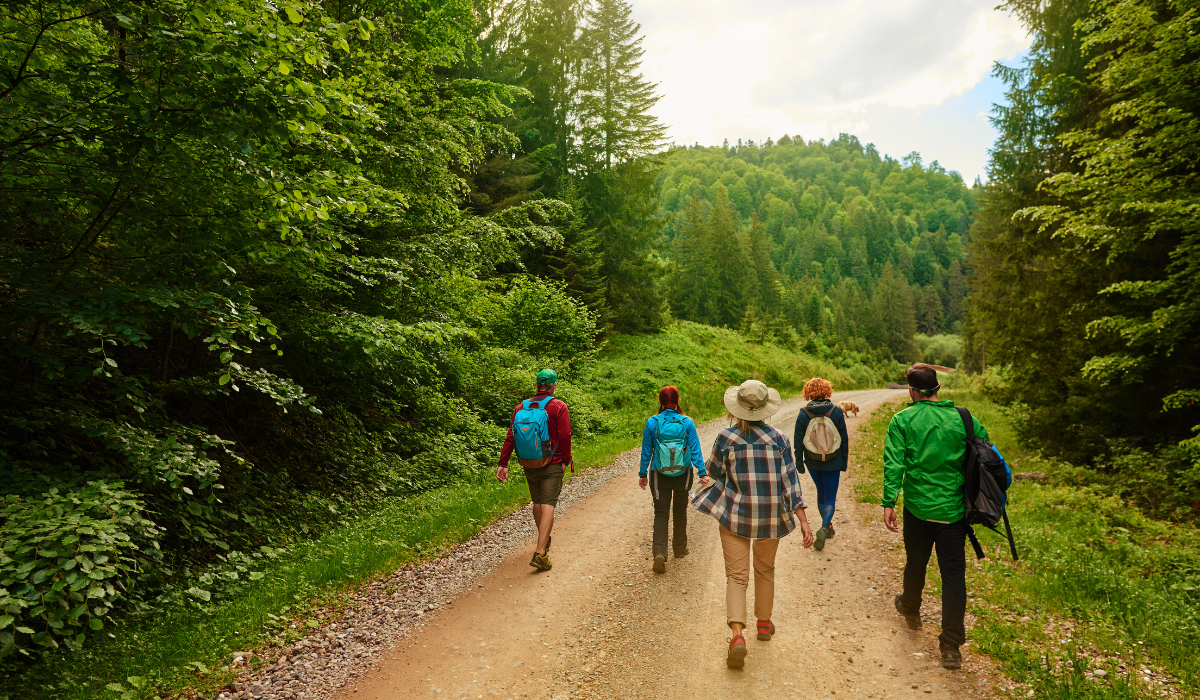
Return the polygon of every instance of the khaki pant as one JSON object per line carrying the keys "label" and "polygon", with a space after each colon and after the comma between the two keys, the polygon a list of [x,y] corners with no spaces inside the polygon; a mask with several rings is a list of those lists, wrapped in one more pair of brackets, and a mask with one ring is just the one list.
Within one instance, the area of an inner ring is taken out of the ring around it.
{"label": "khaki pant", "polygon": [[754,540],[736,535],[722,525],[720,530],[727,580],[727,615],[729,623],[746,624],[746,596],[749,579],[751,553],[753,553],[753,564],[755,575],[755,617],[760,620],[769,620],[773,609],[774,583],[774,565],[779,539],[764,539]]}

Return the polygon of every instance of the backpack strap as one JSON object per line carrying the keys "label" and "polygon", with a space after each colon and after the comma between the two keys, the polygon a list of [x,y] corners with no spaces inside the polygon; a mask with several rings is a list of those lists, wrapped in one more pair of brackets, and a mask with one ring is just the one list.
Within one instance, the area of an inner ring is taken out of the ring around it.
{"label": "backpack strap", "polygon": [[966,435],[966,440],[969,441],[975,438],[973,426],[973,421],[968,409],[964,407],[955,407],[963,422]]}

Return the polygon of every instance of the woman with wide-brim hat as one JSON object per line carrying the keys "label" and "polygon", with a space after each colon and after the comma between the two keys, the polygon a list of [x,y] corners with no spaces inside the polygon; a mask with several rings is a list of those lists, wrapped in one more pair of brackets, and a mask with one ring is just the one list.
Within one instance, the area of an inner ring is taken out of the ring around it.
{"label": "woman with wide-brim hat", "polygon": [[757,620],[757,639],[768,642],[776,630],[771,620],[774,592],[774,563],[779,540],[794,531],[798,519],[806,549],[812,545],[814,537],[807,521],[798,473],[789,438],[764,421],[780,409],[781,401],[777,391],[754,379],[726,390],[724,400],[732,425],[718,434],[706,466],[708,478],[700,480],[704,489],[693,499],[693,506],[719,521],[727,580],[727,620],[732,632],[726,663],[731,668],[743,668],[747,650],[743,633],[746,622],[746,596],[752,560],[755,580],[754,610]]}

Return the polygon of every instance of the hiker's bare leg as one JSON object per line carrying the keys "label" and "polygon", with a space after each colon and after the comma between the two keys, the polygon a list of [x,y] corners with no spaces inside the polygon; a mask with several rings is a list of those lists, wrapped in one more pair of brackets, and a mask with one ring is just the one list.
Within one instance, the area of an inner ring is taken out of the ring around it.
{"label": "hiker's bare leg", "polygon": [[737,636],[742,634],[746,626],[742,623],[732,622],[729,625],[731,629],[733,636]]}
{"label": "hiker's bare leg", "polygon": [[534,518],[538,531],[538,537],[535,552],[539,554],[545,554],[546,545],[552,529],[554,521],[554,515],[555,507],[544,504],[533,504]]}

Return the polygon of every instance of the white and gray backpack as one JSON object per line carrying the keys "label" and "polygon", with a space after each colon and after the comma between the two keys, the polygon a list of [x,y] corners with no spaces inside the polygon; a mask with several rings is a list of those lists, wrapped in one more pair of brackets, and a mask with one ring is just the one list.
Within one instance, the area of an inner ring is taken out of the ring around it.
{"label": "white and gray backpack", "polygon": [[810,419],[803,438],[803,445],[808,459],[821,462],[830,461],[838,454],[842,444],[841,435],[831,418],[832,408],[826,414],[816,414],[805,407],[804,411]]}

